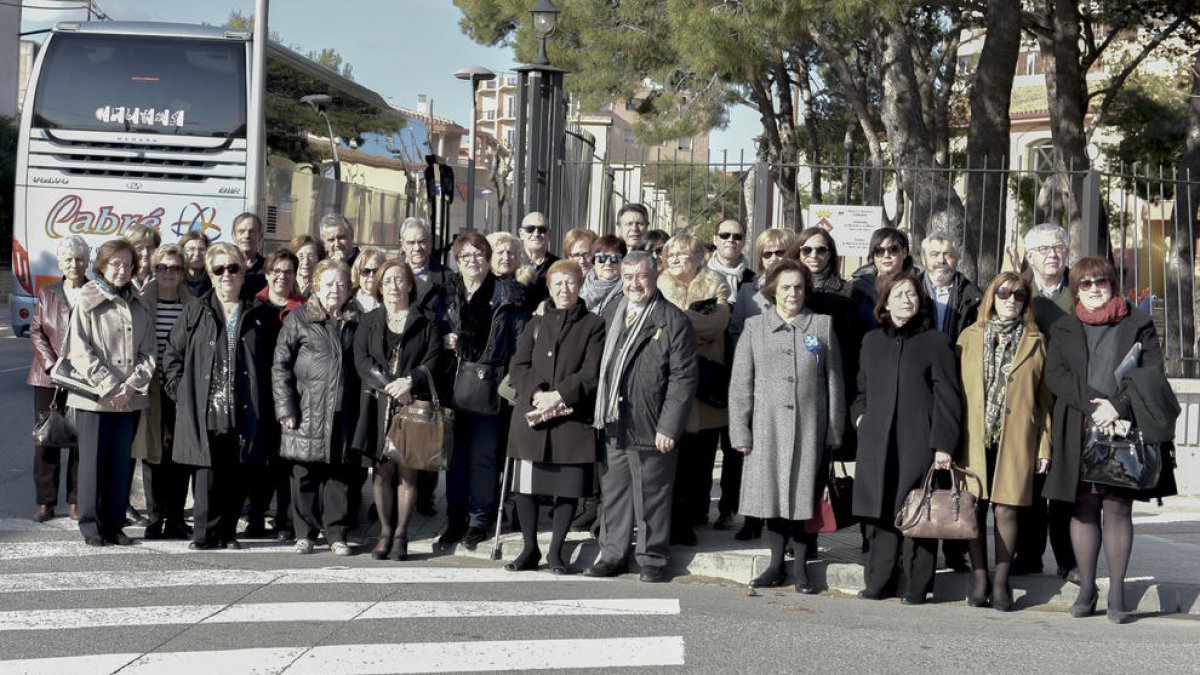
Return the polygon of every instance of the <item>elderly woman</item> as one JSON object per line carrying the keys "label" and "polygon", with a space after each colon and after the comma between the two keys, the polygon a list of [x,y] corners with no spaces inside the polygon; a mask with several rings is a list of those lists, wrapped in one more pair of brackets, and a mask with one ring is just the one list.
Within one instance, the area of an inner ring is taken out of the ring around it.
{"label": "elderly woman", "polygon": [[587,228],[574,228],[565,233],[563,240],[563,250],[565,256],[579,265],[585,278],[591,271],[594,265],[593,254],[593,247],[598,237],[597,233]]}
{"label": "elderly woman", "polygon": [[[57,248],[57,261],[63,276],[62,280],[40,287],[30,329],[30,339],[33,350],[33,357],[26,383],[34,387],[34,409],[35,421],[47,412],[52,402],[57,401],[60,408],[66,403],[66,392],[57,392],[50,378],[50,374],[64,348],[64,342],[71,309],[77,302],[87,281],[86,272],[90,250],[84,239],[76,234],[61,240]],[[33,516],[34,522],[44,522],[54,517],[60,482],[61,448],[35,446],[33,474],[37,507]],[[67,501],[71,518],[77,518],[77,480],[79,455],[77,448],[71,447],[68,454],[67,483]]]}
{"label": "elderly woman", "polygon": [[567,568],[561,549],[580,498],[590,496],[594,479],[593,470],[598,454],[592,422],[605,332],[603,319],[590,312],[578,296],[584,278],[581,268],[572,260],[559,260],[551,265],[546,278],[553,307],[547,307],[541,315],[533,317],[523,334],[509,367],[519,396],[513,415],[508,454],[516,460],[513,484],[514,498],[523,538],[523,551],[504,568],[510,571],[535,570],[542,557],[537,541],[538,497],[551,498],[552,534],[547,560],[551,574],[566,574]]}
{"label": "elderly woman", "polygon": [[154,329],[148,312],[131,281],[136,262],[135,248],[123,239],[112,239],[99,247],[93,269],[96,278],[84,287],[70,314],[66,353],[73,369],[89,383],[98,400],[72,390],[66,404],[76,409],[79,457],[78,489],[79,527],[87,545],[100,546],[109,543],[128,546],[133,541],[123,530],[130,489],[130,454],[140,412],[148,406],[148,392],[155,368]]}
{"label": "elderly woman", "polygon": [[591,271],[586,273],[580,295],[590,312],[606,318],[605,310],[613,311],[623,296],[620,274],[621,262],[627,253],[625,242],[615,235],[604,235],[595,241],[590,252],[594,263]]}
{"label": "elderly woman", "polygon": [[869,330],[879,327],[874,313],[878,298],[877,280],[886,274],[909,270],[913,267],[908,238],[904,232],[891,227],[883,227],[873,231],[869,245],[870,262],[856,270],[852,276],[850,296],[858,309],[859,322]]}
{"label": "elderly woman", "polygon": [[145,530],[146,539],[189,539],[192,533],[184,518],[190,471],[176,462],[173,455],[174,439],[175,407],[171,399],[163,395],[161,386],[165,349],[172,329],[185,307],[195,300],[183,285],[185,265],[183,254],[178,245],[171,244],[157,249],[153,256],[154,278],[145,288],[142,299],[148,310],[155,329],[155,354],[159,366],[151,383],[149,405],[140,419],[133,447],[133,457],[143,461],[142,475],[148,523]]}
{"label": "elderly woman", "polygon": [[327,257],[325,247],[322,241],[307,234],[296,235],[289,243],[287,249],[297,257],[296,280],[296,293],[301,296],[307,298],[311,292],[315,270],[318,263]]}
{"label": "elderly woman", "polygon": [[334,555],[352,555],[346,536],[356,519],[356,491],[363,481],[361,458],[350,447],[358,414],[360,380],[354,364],[353,344],[360,316],[349,303],[350,269],[340,261],[330,259],[320,262],[315,271],[313,293],[303,310],[291,313],[285,321],[275,349],[272,378],[276,415],[282,426],[281,456],[293,462],[292,487],[293,521],[296,537],[294,553],[310,554],[322,529]]}
{"label": "elderly woman", "polygon": [[153,263],[152,259],[155,251],[161,244],[161,236],[158,230],[144,225],[135,225],[126,230],[123,237],[133,245],[137,256],[136,270],[132,278],[132,282],[139,293],[143,293],[147,285],[154,277]]}
{"label": "elderly woman", "polygon": [[351,302],[354,308],[361,316],[379,307],[378,295],[375,291],[378,279],[377,272],[388,259],[382,250],[374,248],[363,248],[351,267]]}
{"label": "elderly woman", "polygon": [[[520,293],[514,281],[497,277],[491,270],[488,262],[494,254],[485,238],[477,233],[464,233],[456,239],[452,248],[460,273],[448,302],[450,321],[453,331],[444,337],[445,347],[454,353],[456,363],[454,451],[446,477],[447,509],[447,528],[438,541],[438,548],[443,551],[461,540],[470,551],[486,538],[486,528],[495,515],[503,426],[501,422],[502,409],[496,388],[514,351],[525,322],[525,314],[520,308]],[[465,391],[474,376],[478,381],[470,401],[459,395],[460,384]]]}
{"label": "elderly woman", "polygon": [[[867,334],[862,345],[857,397],[850,411],[858,431],[859,441],[852,512],[865,521],[868,544],[864,590],[859,593],[860,598],[878,600],[898,590],[904,604],[923,604],[935,570],[937,540],[904,538],[893,523],[909,491],[922,482],[932,464],[948,470],[959,439],[962,409],[961,396],[954,355],[946,336],[933,327],[922,312],[923,284],[910,272],[899,272],[882,278],[875,315],[881,327]],[[902,558],[908,589],[896,589],[896,573]]]}
{"label": "elderly woman", "polygon": [[975,585],[967,602],[976,608],[990,605],[999,611],[1011,611],[1013,602],[1008,580],[1017,537],[1018,509],[1032,504],[1035,473],[1044,474],[1050,465],[1050,395],[1043,378],[1047,343],[1037,327],[1029,283],[1013,272],[1003,272],[990,283],[984,294],[978,320],[960,334],[957,344],[966,409],[962,466],[974,470],[982,484],[968,483],[983,504],[992,503],[995,522],[995,585],[989,600],[986,552],[986,506],[978,509],[980,537],[968,543]]}
{"label": "elderly woman", "polygon": [[[1156,487],[1142,491],[1106,486],[1081,480],[1081,457],[1092,426],[1106,433],[1116,432],[1120,421],[1133,422],[1149,443],[1172,441],[1178,406],[1170,411],[1173,397],[1163,375],[1163,358],[1152,319],[1116,292],[1118,281],[1113,265],[1105,258],[1091,257],[1080,260],[1071,269],[1070,292],[1075,302],[1072,313],[1056,322],[1051,331],[1045,379],[1055,398],[1052,422],[1053,461],[1042,493],[1047,498],[1075,504],[1069,531],[1080,573],[1080,591],[1071,609],[1072,616],[1081,617],[1094,613],[1099,593],[1095,581],[1099,551],[1103,544],[1109,575],[1107,617],[1116,624],[1130,621],[1126,603],[1124,578],[1131,555],[1133,538],[1132,500],[1175,495],[1170,461],[1164,458],[1163,473]],[[1114,373],[1137,344],[1142,349],[1137,363],[1119,383]],[[1135,403],[1148,399],[1165,402],[1151,415],[1143,415]],[[1157,392],[1142,388],[1147,383],[1159,388]]]}
{"label": "elderly woman", "polygon": [[363,316],[356,334],[354,348],[355,364],[363,385],[362,400],[352,447],[367,456],[376,458],[373,483],[374,497],[380,524],[379,539],[371,554],[374,559],[406,560],[408,553],[408,528],[417,498],[418,469],[398,465],[383,455],[388,430],[395,414],[416,395],[427,396],[433,391],[442,347],[442,332],[436,319],[415,309],[416,281],[410,267],[401,261],[387,261],[377,271],[378,283],[372,288],[381,308]]}
{"label": "elderly woman", "polygon": [[668,240],[663,253],[667,263],[666,273],[659,278],[659,289],[667,300],[687,314],[695,333],[700,364],[700,383],[684,434],[678,443],[680,449],[672,514],[672,543],[691,546],[697,543],[693,527],[707,522],[712,484],[712,473],[721,431],[728,423],[724,402],[728,388],[725,346],[725,336],[730,317],[729,288],[721,275],[705,266],[705,247],[700,240],[688,234],[679,234]]}
{"label": "elderly woman", "polygon": [[184,279],[188,293],[194,297],[199,298],[212,289],[212,284],[206,270],[206,254],[211,242],[205,235],[197,231],[188,231],[176,242],[183,253],[186,267]]}
{"label": "elderly woman", "polygon": [[175,403],[173,460],[193,467],[194,529],[190,549],[241,549],[235,533],[246,494],[240,464],[260,466],[265,462],[270,426],[269,338],[278,332],[278,314],[270,307],[241,295],[246,269],[244,254],[235,246],[221,241],[207,250],[206,270],[214,282],[214,291],[187,306],[174,325],[164,351],[163,390]]}
{"label": "elderly woman", "polygon": [[794,260],[784,260],[773,266],[760,292],[771,299],[772,309],[749,320],[737,345],[730,385],[729,406],[731,443],[745,456],[739,507],[741,514],[766,520],[771,558],[766,570],[749,584],[753,587],[781,586],[785,578],[784,554],[787,543],[794,539],[795,555],[793,574],[797,593],[816,593],[806,573],[807,537],[803,536],[803,521],[811,518],[828,468],[828,452],[840,444],[845,408],[840,352],[830,317],[812,312],[804,303],[812,278],[806,267]]}

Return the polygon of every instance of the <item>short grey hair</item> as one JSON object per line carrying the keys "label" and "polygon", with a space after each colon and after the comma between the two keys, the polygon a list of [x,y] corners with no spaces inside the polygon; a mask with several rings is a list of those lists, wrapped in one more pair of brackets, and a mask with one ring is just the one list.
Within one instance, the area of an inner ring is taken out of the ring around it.
{"label": "short grey hair", "polygon": [[337,213],[330,213],[323,216],[319,223],[319,229],[323,230],[344,227],[353,235],[353,227],[349,220],[344,215]]}
{"label": "short grey hair", "polygon": [[402,223],[400,234],[402,239],[407,230],[414,227],[419,227],[424,231],[426,235],[430,235],[431,233],[430,229],[425,219],[418,217],[407,217]]}
{"label": "short grey hair", "polygon": [[79,235],[72,235],[59,242],[56,251],[56,256],[58,260],[62,260],[66,258],[83,257],[86,261],[90,256],[90,248],[85,239]]}
{"label": "short grey hair", "polygon": [[622,268],[639,266],[644,263],[648,264],[649,271],[657,277],[658,271],[658,267],[656,259],[650,252],[642,250],[636,250],[628,253],[622,260],[621,266]]}
{"label": "short grey hair", "polygon": [[1065,247],[1069,248],[1069,235],[1067,231],[1059,225],[1052,223],[1041,223],[1033,226],[1025,233],[1022,244],[1028,250],[1031,238],[1041,235],[1053,234],[1063,243]]}
{"label": "short grey hair", "polygon": [[927,235],[922,242],[922,253],[927,253],[928,245],[932,242],[945,242],[950,244],[953,250],[955,256],[961,256],[961,250],[958,242],[953,236],[946,232],[935,230]]}
{"label": "short grey hair", "polygon": [[519,248],[523,247],[523,244],[519,238],[511,232],[503,231],[496,231],[485,236],[487,241],[494,251],[499,245],[506,243],[512,246]]}

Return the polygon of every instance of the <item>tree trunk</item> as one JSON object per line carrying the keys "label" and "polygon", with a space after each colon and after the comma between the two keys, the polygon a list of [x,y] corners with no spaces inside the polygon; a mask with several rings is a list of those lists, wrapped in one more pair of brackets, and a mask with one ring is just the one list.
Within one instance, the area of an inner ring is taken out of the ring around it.
{"label": "tree trunk", "polygon": [[797,58],[795,66],[799,91],[804,106],[803,121],[808,147],[808,159],[811,175],[812,186],[811,195],[811,203],[823,203],[822,170],[820,166],[820,144],[817,115],[814,106],[814,98],[809,70],[810,65],[806,59]]}
{"label": "tree trunk", "polygon": [[[962,203],[953,188],[950,173],[938,165],[926,131],[911,54],[909,37],[903,26],[903,17],[894,15],[876,21],[876,37],[881,56],[879,64],[882,84],[881,116],[887,130],[888,148],[896,163],[904,190],[911,203],[908,227],[915,251],[926,232],[934,230],[943,231],[961,242],[964,216]],[[974,260],[964,256],[959,269],[974,271]]]}
{"label": "tree trunk", "polygon": [[1184,377],[1200,377],[1200,349],[1196,335],[1197,312],[1195,294],[1195,274],[1197,235],[1197,208],[1200,204],[1200,52],[1193,54],[1193,65],[1191,69],[1191,94],[1188,98],[1189,122],[1185,148],[1178,173],[1174,193],[1173,230],[1165,264],[1166,299],[1165,308],[1166,326],[1171,328],[1171,335],[1166,336],[1166,367],[1169,374]]}
{"label": "tree trunk", "polygon": [[968,172],[966,184],[966,229],[963,249],[973,254],[977,264],[974,278],[981,286],[1000,272],[1006,240],[1005,233],[1008,172],[1007,168],[1010,125],[1009,109],[1014,76],[1020,48],[1020,32],[1009,29],[1020,20],[1020,0],[988,0],[986,32],[969,98],[970,108],[967,149],[973,171]]}

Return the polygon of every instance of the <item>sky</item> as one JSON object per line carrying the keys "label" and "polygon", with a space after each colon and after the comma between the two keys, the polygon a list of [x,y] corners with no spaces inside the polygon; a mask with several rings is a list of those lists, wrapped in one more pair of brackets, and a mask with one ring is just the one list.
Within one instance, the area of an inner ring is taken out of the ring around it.
{"label": "sky", "polygon": [[[450,0],[345,0],[335,3],[324,0],[275,0],[268,11],[270,30],[279,33],[287,45],[298,45],[302,52],[328,47],[337,50],[352,67],[354,79],[399,107],[416,108],[418,94],[425,94],[433,100],[433,114],[448,117],[466,127],[472,114],[469,83],[453,78],[453,71],[468,65],[482,65],[496,72],[510,71],[518,65],[510,48],[481,46],[463,34],[459,26],[461,13]],[[256,3],[252,0],[95,0],[95,4],[114,20],[223,24],[234,9],[251,16]],[[725,148],[731,159],[744,149],[747,157],[753,157],[752,138],[760,129],[755,112],[742,106],[732,112],[728,130],[711,132],[710,145],[714,162]],[[67,7],[83,4],[54,0],[26,0],[22,24],[23,32],[51,27],[55,21],[84,20],[85,9],[41,9],[57,5]]]}

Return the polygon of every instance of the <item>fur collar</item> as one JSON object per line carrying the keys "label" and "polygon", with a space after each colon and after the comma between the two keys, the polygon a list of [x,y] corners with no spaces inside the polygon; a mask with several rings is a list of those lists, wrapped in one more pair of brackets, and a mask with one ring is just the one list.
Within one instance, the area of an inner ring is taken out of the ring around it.
{"label": "fur collar", "polygon": [[[322,323],[328,320],[329,314],[316,296],[312,296],[304,306],[304,315],[311,323]],[[341,319],[345,322],[355,322],[359,321],[359,314],[349,300],[343,306],[343,310]]]}
{"label": "fur collar", "polygon": [[667,300],[677,307],[686,309],[696,302],[707,300],[717,297],[722,298],[728,298],[730,292],[727,284],[721,275],[709,268],[703,267],[699,272],[689,283],[678,282],[670,273],[663,273],[659,278],[659,289]]}

